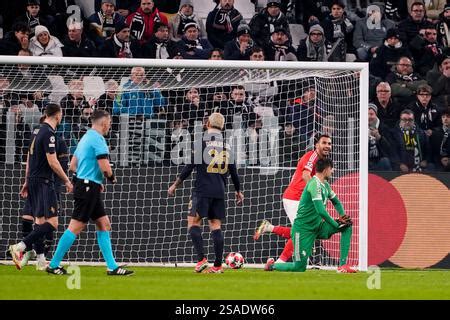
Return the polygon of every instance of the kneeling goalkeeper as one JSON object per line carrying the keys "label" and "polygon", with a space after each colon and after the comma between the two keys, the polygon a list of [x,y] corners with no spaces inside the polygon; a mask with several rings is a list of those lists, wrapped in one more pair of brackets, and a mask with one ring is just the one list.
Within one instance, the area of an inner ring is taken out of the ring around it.
{"label": "kneeling goalkeeper", "polygon": [[[332,176],[333,170],[333,164],[331,159],[325,158],[317,161],[316,166],[316,174],[307,184],[301,197],[298,211],[291,232],[291,236],[294,246],[293,263],[274,263],[274,258],[269,258],[265,266],[265,270],[289,271],[302,272],[306,270],[308,259],[311,254],[315,239],[328,239],[334,234],[341,233],[340,248],[340,256],[338,272],[347,273],[355,273],[356,271],[347,264],[347,259],[350,246],[352,231],[352,222],[349,216],[345,215],[344,209],[341,203],[331,188],[327,180]],[[326,209],[326,203],[330,200],[341,217],[335,220],[331,218]]]}

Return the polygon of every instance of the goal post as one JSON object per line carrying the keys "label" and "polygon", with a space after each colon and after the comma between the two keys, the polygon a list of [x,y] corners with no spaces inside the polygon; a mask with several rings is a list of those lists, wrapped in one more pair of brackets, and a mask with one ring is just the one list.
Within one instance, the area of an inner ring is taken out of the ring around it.
{"label": "goal post", "polygon": [[[197,136],[201,137],[206,118],[212,111],[225,114],[226,124],[225,137],[231,144],[246,198],[242,207],[235,206],[232,185],[228,183],[227,217],[224,224],[225,252],[237,251],[243,254],[247,265],[259,266],[269,257],[279,256],[285,241],[274,235],[265,235],[256,242],[251,238],[259,220],[268,219],[274,224],[288,225],[289,221],[281,205],[282,194],[293,175],[298,158],[312,148],[314,136],[327,132],[333,139],[332,158],[335,164],[335,174],[330,183],[355,222],[349,261],[361,270],[367,270],[368,216],[367,200],[368,192],[368,63],[352,63],[170,60],[1,56],[0,61],[0,108],[2,116],[0,126],[0,170],[1,213],[0,228],[0,260],[7,260],[5,253],[8,245],[21,239],[19,216],[24,202],[18,195],[24,175],[24,164],[30,132],[37,123],[43,107],[49,102],[60,103],[65,117],[57,132],[67,140],[71,154],[88,125],[88,115],[94,108],[105,108],[113,114],[112,130],[107,139],[119,184],[106,187],[105,205],[113,224],[112,241],[117,260],[121,262],[160,265],[190,265],[195,259],[186,227],[186,218],[193,181],[191,176],[177,191],[177,198],[167,198],[167,189],[189,158]],[[94,228],[91,224],[86,232],[80,236],[68,255],[68,260],[75,263],[99,263],[101,259],[93,232]],[[339,235],[319,243],[313,255],[314,264],[326,268],[335,268],[339,256]],[[71,195],[63,194],[57,239],[68,224],[73,206]],[[213,255],[209,231],[204,227],[204,245],[209,258]]]}

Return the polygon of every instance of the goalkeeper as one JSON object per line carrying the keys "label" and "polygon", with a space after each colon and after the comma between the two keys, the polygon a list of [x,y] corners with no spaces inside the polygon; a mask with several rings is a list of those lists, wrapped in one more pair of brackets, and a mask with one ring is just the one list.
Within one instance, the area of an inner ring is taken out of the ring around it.
{"label": "goalkeeper", "polygon": [[[291,236],[294,246],[293,263],[275,263],[273,258],[268,258],[265,268],[266,271],[286,271],[305,272],[315,239],[328,239],[334,234],[341,232],[339,266],[337,271],[343,273],[355,273],[356,271],[347,264],[347,258],[350,246],[352,231],[352,222],[349,216],[345,215],[344,209],[341,203],[327,181],[331,176],[333,172],[333,164],[331,159],[325,158],[317,161],[316,166],[316,175],[308,182],[304,191],[302,194],[298,210],[291,232]],[[326,210],[326,204],[330,199],[341,218],[333,220]]]}

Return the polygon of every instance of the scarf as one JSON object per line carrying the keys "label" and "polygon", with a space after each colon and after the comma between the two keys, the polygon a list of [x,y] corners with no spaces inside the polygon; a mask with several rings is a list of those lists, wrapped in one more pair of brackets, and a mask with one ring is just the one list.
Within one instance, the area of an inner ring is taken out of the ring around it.
{"label": "scarf", "polygon": [[[377,144],[376,138],[370,134],[370,130],[369,132],[369,159],[373,159],[376,160],[380,158],[380,151]],[[380,120],[377,118],[374,128],[378,129],[379,128]]]}
{"label": "scarf", "polygon": [[214,18],[213,28],[223,30],[227,32],[227,33],[231,33],[233,31],[233,27],[231,21],[230,12],[231,14],[232,10],[225,10],[220,7],[222,6],[218,6],[218,9]]}
{"label": "scarf", "polygon": [[321,41],[317,43],[313,43],[311,42],[309,37],[306,38],[307,57],[313,61],[326,61],[325,56],[325,44],[324,46],[325,40],[323,36]]}
{"label": "scarf", "polygon": [[450,155],[450,150],[447,150],[446,144],[450,134],[450,128],[445,126],[443,126],[443,131],[444,133],[440,148],[440,156],[445,157],[449,157]]}
{"label": "scarf", "polygon": [[418,79],[418,77],[412,73],[407,75],[403,75],[395,71],[395,76],[396,74],[397,79],[405,81],[410,81],[410,82],[419,80]]}
{"label": "scarf", "polygon": [[115,13],[111,16],[105,16],[102,11],[101,11],[97,13],[101,24],[101,36],[102,36],[107,38],[111,36],[115,33],[115,29],[114,20]]}
{"label": "scarf", "polygon": [[280,19],[282,15],[281,10],[280,13],[275,17],[270,16],[267,12],[267,14],[269,25],[269,30],[270,34],[274,32],[275,28],[275,23]]}
{"label": "scarf", "polygon": [[422,154],[420,146],[419,138],[416,132],[416,127],[414,126],[411,130],[400,127],[401,131],[403,135],[403,139],[405,146],[406,151],[411,155],[413,156],[414,162],[413,170],[414,172],[421,171],[420,164],[422,156]]}
{"label": "scarf", "polygon": [[[141,40],[144,34],[145,30],[145,19],[143,15],[139,12],[136,12],[136,13],[133,18],[130,25],[130,30],[131,34],[135,39],[140,40]],[[161,18],[158,11],[156,13],[153,18],[153,22],[155,23],[157,22],[161,22]],[[151,15],[154,13],[152,11]]]}
{"label": "scarf", "polygon": [[197,21],[196,19],[196,15],[194,14],[187,16],[180,12],[176,13],[180,16],[180,21],[177,32],[178,35],[182,35],[184,34],[183,29],[184,31],[184,27],[188,22]]}
{"label": "scarf", "polygon": [[36,25],[40,25],[39,18],[40,17],[32,17],[27,11],[26,15],[28,20],[28,24],[30,28],[32,33],[34,33]]}
{"label": "scarf", "polygon": [[169,54],[167,48],[168,41],[163,41],[161,42],[156,42],[157,49],[156,50],[156,59],[167,59],[169,58]]}
{"label": "scarf", "polygon": [[203,47],[198,39],[194,40],[189,40],[186,38],[184,38],[184,41],[187,48],[187,51],[191,51],[197,49],[203,49]]}
{"label": "scarf", "polygon": [[116,55],[119,58],[133,58],[133,56],[130,47],[130,42],[123,42],[123,43],[119,40],[115,34],[114,35],[113,37],[115,45],[119,47],[119,50]]}

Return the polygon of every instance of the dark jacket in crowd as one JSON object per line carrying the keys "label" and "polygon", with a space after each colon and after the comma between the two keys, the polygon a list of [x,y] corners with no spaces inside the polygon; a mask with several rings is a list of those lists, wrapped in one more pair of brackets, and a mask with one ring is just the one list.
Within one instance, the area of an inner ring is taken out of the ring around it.
{"label": "dark jacket in crowd", "polygon": [[99,50],[99,57],[120,58],[141,58],[141,47],[137,40],[131,39],[129,45],[130,52],[127,53],[124,49],[123,44],[119,41],[115,35],[106,40]]}
{"label": "dark jacket in crowd", "polygon": [[416,35],[418,35],[420,30],[433,25],[431,24],[433,23],[429,22],[426,18],[423,18],[420,22],[416,22],[410,17],[412,16],[408,16],[405,20],[401,21],[398,25],[398,28],[400,36],[401,41],[406,45],[409,45],[410,43]]}
{"label": "dark jacket in crowd", "polygon": [[97,57],[97,52],[94,42],[89,39],[85,36],[83,34],[81,40],[79,43],[70,40],[68,36],[65,37],[62,43],[63,43],[62,51],[64,57]]}
{"label": "dark jacket in crowd", "polygon": [[170,39],[165,42],[161,42],[156,36],[153,36],[147,43],[142,46],[142,57],[145,58],[158,59],[162,57],[157,57],[158,47],[159,46],[164,46],[166,49],[168,54],[168,58],[171,59],[177,55],[180,50],[178,44]]}
{"label": "dark jacket in crowd", "polygon": [[272,31],[278,28],[281,28],[289,31],[289,24],[287,18],[280,10],[280,14],[275,18],[270,17],[269,13],[267,11],[267,7],[259,13],[254,16],[251,20],[249,24],[250,29],[252,38],[258,46],[262,48],[269,42]]}
{"label": "dark jacket in crowd", "polygon": [[437,127],[442,125],[441,120],[441,116],[437,106],[431,100],[425,109],[418,100],[416,100],[406,107],[413,111],[415,116],[414,116],[416,124],[424,131],[433,129]]}
{"label": "dark jacket in crowd", "polygon": [[10,55],[17,56],[19,52],[22,48],[21,44],[15,36],[14,31],[7,32],[3,39],[0,40],[0,55]]}
{"label": "dark jacket in crowd", "polygon": [[229,42],[225,45],[224,54],[224,59],[227,60],[249,60],[251,52],[251,51],[253,47],[252,43],[248,43],[250,44],[243,54],[240,50],[240,44],[238,40],[239,39],[236,39]]}
{"label": "dark jacket in crowd", "polygon": [[194,41],[189,41],[184,35],[178,43],[178,47],[184,59],[208,59],[210,52],[213,48],[207,39],[198,39]]}
{"label": "dark jacket in crowd", "polygon": [[371,102],[376,105],[378,109],[377,114],[378,117],[383,124],[388,127],[393,128],[394,128],[400,116],[400,114],[405,108],[405,107],[395,102],[391,99],[390,100],[386,108],[382,106],[377,98],[376,98]]}
{"label": "dark jacket in crowd", "polygon": [[216,7],[213,11],[209,12],[206,22],[206,30],[208,37],[209,42],[211,43],[214,48],[219,48],[223,49],[226,43],[236,38],[237,36],[237,29],[240,23],[243,18],[240,12],[234,8],[227,12],[223,10],[218,7]]}
{"label": "dark jacket in crowd", "polygon": [[389,46],[385,40],[383,45],[378,48],[374,54],[369,66],[371,74],[384,80],[390,72],[393,66],[398,60],[402,56],[406,56],[411,57],[411,54],[407,47],[401,43],[395,47]]}
{"label": "dark jacket in crowd", "polygon": [[430,141],[432,156],[433,161],[438,169],[446,171],[450,171],[450,166],[444,167],[442,164],[441,159],[445,157],[450,158],[450,131],[444,132],[443,125],[434,129],[430,137]]}

